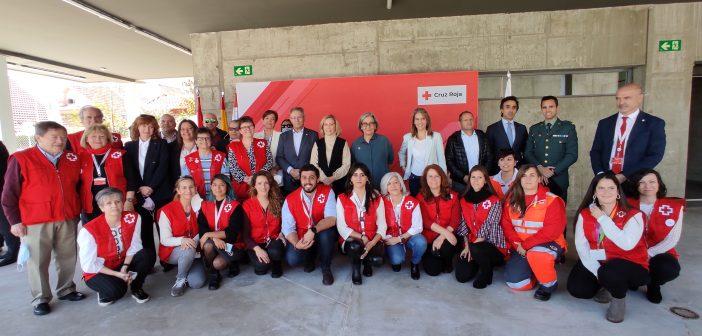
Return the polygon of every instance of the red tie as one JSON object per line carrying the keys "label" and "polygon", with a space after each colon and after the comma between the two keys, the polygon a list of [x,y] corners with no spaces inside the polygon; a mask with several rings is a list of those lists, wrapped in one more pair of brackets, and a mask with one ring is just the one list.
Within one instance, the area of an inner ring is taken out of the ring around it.
{"label": "red tie", "polygon": [[622,116],[622,123],[620,127],[620,133],[617,140],[614,156],[612,160],[612,171],[616,174],[622,173],[623,168],[624,154],[625,144],[626,142],[625,135],[627,127],[627,123],[628,117]]}

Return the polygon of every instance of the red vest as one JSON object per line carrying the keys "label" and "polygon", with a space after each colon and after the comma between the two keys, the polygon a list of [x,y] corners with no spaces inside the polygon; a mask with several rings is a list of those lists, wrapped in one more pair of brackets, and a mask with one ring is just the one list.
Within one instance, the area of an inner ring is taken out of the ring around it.
{"label": "red vest", "polygon": [[268,211],[264,212],[258,199],[256,197],[245,200],[242,206],[250,222],[250,236],[253,241],[258,244],[262,244],[275,239],[279,236],[281,229],[281,221],[280,217],[275,216]]}
{"label": "red vest", "polygon": [[23,224],[29,225],[74,219],[80,214],[81,206],[77,186],[80,180],[80,164],[78,156],[74,152],[64,151],[58,161],[58,169],[49,161],[36,146],[13,154],[20,168],[22,180],[21,191],[19,199],[20,216]]}
{"label": "red vest", "polygon": [[[188,154],[185,158],[185,163],[195,183],[196,189],[202,198],[206,198],[204,173],[203,172],[201,160],[198,151]],[[211,150],[210,181],[213,176],[220,173],[226,158],[225,154],[216,150]]]}
{"label": "red vest", "polygon": [[[468,239],[470,243],[474,243],[478,237],[477,236],[488,216],[490,211],[500,200],[499,196],[493,195],[482,202],[476,205],[461,198],[460,203],[462,215],[467,227],[469,230]],[[499,251],[506,255],[507,253],[507,248],[498,248]],[[500,225],[499,221],[497,225]]]}
{"label": "red vest", "polygon": [[[342,204],[344,213],[344,218],[348,227],[354,231],[360,233],[364,232],[366,236],[371,241],[377,232],[377,209],[381,201],[380,197],[378,197],[372,201],[369,207],[369,210],[364,213],[364,228],[361,227],[361,222],[358,217],[356,204],[351,199],[351,198],[344,193],[339,195],[338,200]],[[340,237],[340,242],[344,239]]]}
{"label": "red vest", "polygon": [[[216,208],[216,202],[212,201],[204,201],[202,202],[200,211],[206,218],[208,226],[212,232],[221,231],[225,230],[229,225],[230,218],[236,208],[240,204],[234,200],[230,200],[228,201],[224,201],[223,208],[221,212],[220,217],[215,226]],[[243,249],[245,245],[241,236],[240,233],[237,242],[233,245],[238,249]]]}
{"label": "red vest", "polygon": [[[241,141],[233,141],[228,146],[228,150],[232,152],[240,169],[248,176],[252,176],[256,172],[262,169],[266,163],[267,157],[267,144],[266,140],[260,139],[253,139],[251,146],[253,147],[253,153],[255,160],[255,170],[252,172],[249,158],[246,149]],[[232,185],[237,199],[242,200],[249,198],[248,192],[249,188],[248,184],[242,182],[232,181]]]}
{"label": "red vest", "polygon": [[[162,207],[158,212],[157,221],[160,216],[164,215],[169,219],[173,238],[174,237],[180,237],[193,238],[198,235],[197,213],[192,209],[189,218],[186,218],[186,215],[182,205],[179,200],[174,200]],[[163,262],[167,262],[174,248],[175,247],[166,246],[159,244],[159,257]]]}
{"label": "red vest", "polygon": [[[97,246],[97,257],[104,259],[104,266],[112,270],[117,270],[122,264],[126,258],[126,254],[131,245],[133,235],[136,227],[137,221],[139,215],[135,212],[125,212],[122,213],[121,225],[122,243],[123,247],[122,251],[118,253],[116,244],[110,228],[106,221],[104,214],[99,216],[84,226],[94,239]],[[86,281],[96,275],[95,273],[87,273],[83,272],[83,276]]]}
{"label": "red vest", "polygon": [[[107,185],[119,189],[123,194],[123,201],[126,196],[127,183],[123,168],[123,159],[125,151],[123,150],[112,149],[108,155],[102,168],[102,176],[107,178]],[[93,213],[93,196],[91,190],[93,182],[94,163],[91,154],[84,150],[80,155],[81,171],[81,198],[83,209],[86,213]]]}
{"label": "red vest", "polygon": [[[685,205],[685,201],[681,199],[671,198],[657,199],[653,206],[650,216],[644,215],[646,221],[645,236],[648,247],[654,246],[666,238],[682,214]],[[640,204],[639,200],[630,199],[629,202],[635,208],[640,209]],[[666,252],[678,258],[680,256],[674,248]]]}
{"label": "red vest", "polygon": [[439,225],[445,228],[456,225],[460,220],[460,218],[453,218],[454,212],[454,207],[459,207],[459,199],[457,193],[451,190],[449,201],[439,197],[433,199],[431,203],[427,202],[421,194],[418,194],[417,198],[420,204],[420,208],[422,212],[423,222],[424,228],[422,232],[427,240],[428,243],[431,243],[440,235],[432,230],[431,229],[431,225],[436,222]]}
{"label": "red vest", "polygon": [[[617,259],[623,259],[641,265],[648,270],[648,256],[646,243],[644,235],[641,236],[639,241],[633,249],[626,251],[620,248],[605,236],[599,241],[598,231],[599,225],[596,218],[591,214],[589,208],[584,208],[580,214],[583,219],[583,226],[584,234],[589,243],[591,249],[605,249],[606,260]],[[641,211],[633,208],[627,212],[623,211],[617,211],[614,216],[613,220],[618,229],[622,229],[628,220]]]}
{"label": "red vest", "polygon": [[[70,141],[72,151],[78,154],[81,154],[86,150],[81,146],[80,141],[85,131],[80,131],[75,133],[69,134],[67,136],[69,143]],[[123,149],[123,145],[121,139],[121,134],[117,133],[112,133],[112,140],[111,147],[115,149]]]}
{"label": "red vest", "polygon": [[393,205],[388,195],[383,197],[384,207],[387,226],[387,231],[386,235],[393,237],[399,237],[410,229],[412,225],[412,214],[415,208],[419,205],[419,201],[413,197],[408,195],[403,197],[400,207],[399,223],[396,217]]}
{"label": "red vest", "polygon": [[307,214],[306,205],[302,200],[302,186],[287,196],[286,201],[289,209],[296,223],[296,232],[300,240],[310,227],[322,220],[324,217],[324,211],[332,187],[319,183],[317,186],[315,192],[311,210],[312,222]]}

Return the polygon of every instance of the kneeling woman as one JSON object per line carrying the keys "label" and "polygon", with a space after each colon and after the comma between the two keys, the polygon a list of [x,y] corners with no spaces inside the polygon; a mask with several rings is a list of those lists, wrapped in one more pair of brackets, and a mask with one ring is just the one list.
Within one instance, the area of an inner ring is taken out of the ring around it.
{"label": "kneeling woman", "polygon": [[535,300],[548,301],[557,287],[557,274],[554,266],[555,262],[565,251],[567,245],[563,235],[566,224],[566,216],[565,205],[562,199],[551,193],[540,183],[542,176],[536,166],[529,164],[520,168],[515,181],[505,198],[501,223],[510,253],[510,257],[505,268],[505,277],[508,286],[515,290],[531,290],[535,284],[533,277],[538,281],[539,286],[534,295]]}
{"label": "kneeling woman", "polygon": [[155,261],[155,254],[147,253],[142,247],[140,234],[141,218],[136,212],[123,211],[123,195],[121,191],[115,188],[107,187],[96,194],[96,202],[103,214],[83,226],[77,238],[80,259],[80,263],[87,286],[98,293],[98,305],[103,306],[109,305],[125,295],[129,286],[133,297],[138,303],[144,303],[150,299],[149,295],[141,289],[144,281]]}
{"label": "kneeling woman", "polygon": [[606,172],[595,176],[579,209],[575,230],[575,244],[580,259],[571,272],[568,279],[568,291],[576,298],[590,299],[594,297],[596,301],[604,303],[611,301],[606,317],[611,322],[618,323],[624,321],[625,309],[625,297],[628,290],[648,283],[648,256],[644,232],[644,221],[642,213],[637,209],[629,207],[614,172]]}
{"label": "kneeling woman", "polygon": [[484,288],[492,283],[494,267],[503,265],[507,252],[504,234],[500,223],[502,208],[501,202],[492,187],[487,169],[481,166],[474,166],[469,173],[469,187],[460,202],[461,209],[464,222],[459,228],[459,235],[464,238],[464,247],[457,261],[455,274],[458,281],[464,283],[475,277],[473,288]]}
{"label": "kneeling woman", "polygon": [[229,178],[222,174],[218,174],[213,177],[210,188],[214,201],[203,201],[198,218],[198,222],[200,238],[200,246],[203,253],[203,261],[208,274],[209,289],[214,290],[218,288],[221,280],[220,271],[229,268],[228,277],[235,277],[239,272],[239,261],[242,257],[245,246],[241,241],[242,223],[244,217],[242,209],[237,201],[233,200],[233,193]]}
{"label": "kneeling woman", "polygon": [[397,172],[388,172],[381,180],[381,190],[383,197],[387,230],[384,240],[388,257],[394,271],[399,272],[406,256],[407,247],[411,252],[411,278],[416,280],[420,278],[419,264],[426,250],[427,245],[426,238],[421,234],[423,227],[421,211],[418,200],[408,194],[402,181],[402,177]]}
{"label": "kneeling woman", "polygon": [[661,303],[662,297],[660,286],[678,277],[681,268],[678,260],[679,256],[675,248],[681,236],[683,221],[684,200],[666,197],[667,189],[658,172],[650,169],[639,172],[634,179],[634,183],[637,187],[634,200],[630,200],[630,204],[644,213],[646,222],[645,238],[648,244],[649,266],[651,280],[648,286],[646,296],[651,303]]}
{"label": "kneeling woman", "polygon": [[440,166],[434,164],[426,167],[422,176],[420,192],[417,197],[420,204],[423,220],[423,234],[430,245],[430,253],[425,253],[423,260],[424,271],[431,276],[438,276],[442,271],[450,274],[453,270],[453,258],[457,252],[458,242],[455,232],[460,222],[460,208],[458,194],[450,190],[448,178]]}
{"label": "kneeling woman", "polygon": [[337,226],[342,244],[342,250],[352,259],[352,283],[358,285],[362,284],[361,266],[363,262],[363,275],[367,277],[372,276],[372,265],[379,266],[382,262],[383,251],[381,241],[387,230],[384,206],[379,193],[373,189],[369,170],[365,164],[355,163],[350,167],[345,193],[339,194],[337,202]]}
{"label": "kneeling woman", "polygon": [[250,197],[242,205],[244,215],[244,238],[249,257],[254,267],[256,275],[264,275],[271,269],[271,277],[278,278],[282,276],[282,260],[285,249],[285,240],[281,230],[281,220],[282,196],[279,188],[270,172],[266,171],[259,171],[252,176],[251,180]]}
{"label": "kneeling woman", "polygon": [[175,297],[183,295],[186,285],[192,288],[201,288],[205,282],[205,272],[201,261],[196,258],[196,250],[198,246],[199,235],[197,221],[197,209],[193,208],[192,202],[193,198],[197,193],[194,180],[189,175],[178,179],[175,184],[176,192],[175,199],[161,208],[158,213],[158,223],[160,231],[160,237],[159,256],[162,262],[177,266],[178,270],[175,283],[171,290],[171,295]]}

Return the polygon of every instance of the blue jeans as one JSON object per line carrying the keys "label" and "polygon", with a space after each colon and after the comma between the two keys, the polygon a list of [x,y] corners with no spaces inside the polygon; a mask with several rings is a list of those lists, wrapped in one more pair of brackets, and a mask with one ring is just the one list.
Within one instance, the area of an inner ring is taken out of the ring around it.
{"label": "blue jeans", "polygon": [[292,267],[298,266],[307,260],[307,258],[313,258],[314,261],[319,254],[320,263],[322,269],[329,269],[333,255],[333,253],[337,243],[337,231],[335,227],[332,227],[318,233],[314,243],[311,247],[306,250],[299,250],[294,247],[293,244],[288,243],[286,249],[286,259],[288,264]]}
{"label": "blue jeans", "polygon": [[425,237],[421,234],[415,234],[405,244],[401,243],[386,246],[386,252],[390,261],[391,265],[400,265],[405,260],[406,254],[406,248],[409,248],[412,252],[411,263],[418,264],[421,260],[427,247],[427,242]]}

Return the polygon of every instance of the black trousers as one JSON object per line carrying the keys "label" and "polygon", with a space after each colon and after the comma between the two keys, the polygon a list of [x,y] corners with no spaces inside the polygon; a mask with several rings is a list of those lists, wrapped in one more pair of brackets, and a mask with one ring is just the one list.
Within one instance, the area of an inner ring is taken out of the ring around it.
{"label": "black trousers", "polygon": [[[360,265],[361,261],[360,257],[364,254],[364,247],[362,241],[356,240],[358,239],[348,238],[344,243],[343,248],[344,252],[350,257],[354,265]],[[376,267],[380,266],[383,262],[384,248],[382,242],[378,242],[369,252],[367,256],[362,260],[365,262],[372,262]]]}
{"label": "black trousers", "polygon": [[270,269],[272,264],[276,263],[280,264],[285,254],[285,249],[283,244],[280,239],[273,239],[268,245],[264,244],[257,245],[265,250],[268,254],[271,263],[263,263],[259,261],[257,256],[253,249],[246,250],[248,255],[255,272],[258,275],[262,275],[267,273]]}
{"label": "black trousers", "polygon": [[464,283],[470,280],[479,273],[491,277],[494,267],[503,265],[505,264],[504,255],[493,244],[486,241],[473,244],[469,244],[469,249],[473,260],[469,261],[465,258],[458,258],[455,267],[455,275],[458,282]]}
{"label": "black trousers", "polygon": [[156,248],[154,242],[154,234],[153,230],[154,218],[151,212],[139,206],[135,206],[136,212],[140,215],[141,219],[141,235],[142,245],[144,250],[151,251],[155,254]]}
{"label": "black trousers", "polygon": [[[119,299],[125,295],[127,290],[127,283],[123,280],[115,276],[99,273],[85,282],[88,287],[99,293],[100,298],[112,301]],[[156,254],[149,254],[143,249],[135,254],[127,270],[137,272],[137,277],[131,283],[131,290],[133,291],[141,289],[146,278],[155,262]]]}
{"label": "black trousers", "polygon": [[[444,270],[447,265],[453,263],[453,258],[458,250],[457,246],[452,245],[445,239],[439,250],[433,250],[432,244],[428,242],[428,250],[423,257],[423,267],[426,273],[431,276],[437,276]],[[456,244],[460,246],[460,241]]]}
{"label": "black trousers", "polygon": [[204,244],[203,253],[203,260],[206,270],[212,272],[225,269],[233,263],[237,263],[244,258],[245,251],[233,247],[231,254],[224,250],[216,247],[212,239],[208,239]]}
{"label": "black trousers", "polygon": [[648,271],[641,265],[622,259],[612,259],[603,264],[598,270],[598,276],[596,277],[583,265],[581,261],[578,261],[571,271],[568,278],[567,289],[572,296],[583,299],[590,299],[594,297],[599,289],[603,287],[609,291],[613,298],[621,299],[625,297],[627,292],[631,288],[636,288],[649,283],[649,276]]}
{"label": "black trousers", "polygon": [[[18,255],[20,243],[20,239],[12,234],[10,225],[3,211],[0,208],[0,234],[8,248],[7,252],[7,256],[11,256],[15,257]],[[0,247],[2,246],[0,243]]]}
{"label": "black trousers", "polygon": [[649,273],[651,280],[651,284],[660,286],[677,278],[679,275],[681,268],[677,258],[670,254],[666,253],[661,253],[649,259]]}

